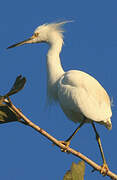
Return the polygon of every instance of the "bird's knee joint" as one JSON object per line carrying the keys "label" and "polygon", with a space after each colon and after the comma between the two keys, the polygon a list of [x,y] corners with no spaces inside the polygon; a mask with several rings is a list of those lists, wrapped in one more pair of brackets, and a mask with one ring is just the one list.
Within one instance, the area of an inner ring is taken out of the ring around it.
{"label": "bird's knee joint", "polygon": [[99,136],[100,135],[96,134],[96,139],[99,140]]}

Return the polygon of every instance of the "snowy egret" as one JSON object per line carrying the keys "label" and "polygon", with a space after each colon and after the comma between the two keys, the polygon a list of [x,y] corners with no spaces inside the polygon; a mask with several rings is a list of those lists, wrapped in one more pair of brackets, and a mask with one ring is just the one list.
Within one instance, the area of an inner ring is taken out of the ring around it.
{"label": "snowy egret", "polygon": [[105,171],[108,171],[108,167],[105,159],[101,143],[99,135],[95,127],[94,122],[104,125],[107,129],[111,130],[112,126],[111,121],[112,112],[111,111],[111,104],[110,99],[107,93],[97,80],[88,74],[84,72],[77,70],[72,70],[65,72],[62,67],[59,55],[63,44],[63,32],[62,25],[68,22],[67,21],[63,22],[42,25],[36,28],[32,37],[28,39],[8,47],[8,49],[28,43],[42,43],[40,42],[48,43],[50,47],[47,56],[47,90],[48,96],[50,100],[58,101],[63,111],[69,119],[75,122],[75,123],[79,122],[80,124],[70,137],[65,141],[60,141],[65,145],[67,149],[73,136],[77,133],[81,126],[85,123],[91,123],[95,132],[97,141],[99,146],[103,162],[101,172],[103,175]]}

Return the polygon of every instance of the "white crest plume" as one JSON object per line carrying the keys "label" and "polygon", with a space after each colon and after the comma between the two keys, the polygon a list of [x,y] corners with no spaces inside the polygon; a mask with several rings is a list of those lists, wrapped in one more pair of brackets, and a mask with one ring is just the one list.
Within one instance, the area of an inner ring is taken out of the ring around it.
{"label": "white crest plume", "polygon": [[49,24],[47,25],[50,26],[57,31],[61,33],[65,31],[64,30],[62,26],[67,23],[74,22],[72,21],[61,21],[63,22],[58,22],[57,24],[57,22]]}
{"label": "white crest plume", "polygon": [[64,30],[62,26],[67,23],[74,22],[72,21],[63,21],[61,22],[60,22],[56,23],[58,22],[52,23],[48,24],[50,23],[46,23],[36,28],[34,32],[35,32],[35,33],[44,29],[46,30],[47,29],[51,31],[55,31],[59,33],[61,36],[62,38],[63,36],[63,34],[61,34],[65,31]]}

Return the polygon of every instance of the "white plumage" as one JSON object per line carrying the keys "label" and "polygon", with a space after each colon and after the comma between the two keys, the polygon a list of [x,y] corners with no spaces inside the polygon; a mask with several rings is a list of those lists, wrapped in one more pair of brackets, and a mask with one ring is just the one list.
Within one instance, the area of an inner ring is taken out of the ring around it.
{"label": "white plumage", "polygon": [[37,43],[44,42],[49,44],[50,46],[47,56],[47,85],[48,97],[52,100],[58,101],[62,109],[68,118],[75,122],[82,122],[85,118],[85,122],[89,122],[94,121],[101,124],[105,125],[108,129],[112,128],[111,120],[110,119],[112,115],[111,108],[111,104],[110,99],[107,93],[97,80],[88,74],[84,72],[76,70],[72,70],[65,73],[62,67],[59,55],[60,54],[63,43],[63,32],[62,25],[63,25],[68,22],[66,20],[65,22],[46,24],[40,26],[36,28],[32,37],[26,40],[11,46],[9,48],[22,45],[28,43]]}
{"label": "white plumage", "polygon": [[88,119],[84,121],[90,122],[92,120],[99,123],[104,124],[109,130],[112,127],[110,118],[112,114],[110,106],[110,100],[108,95],[104,89],[99,83],[98,81],[88,74],[81,71],[72,70],[67,72],[60,78],[60,79],[58,83],[58,99],[61,106],[63,110],[68,117],[75,122],[80,122],[84,120],[84,116]]}

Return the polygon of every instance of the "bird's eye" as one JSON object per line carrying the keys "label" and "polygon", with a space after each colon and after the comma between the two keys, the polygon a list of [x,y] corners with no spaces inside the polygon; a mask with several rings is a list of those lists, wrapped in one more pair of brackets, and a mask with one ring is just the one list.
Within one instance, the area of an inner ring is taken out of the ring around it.
{"label": "bird's eye", "polygon": [[34,36],[37,37],[38,37],[39,33],[34,33]]}

